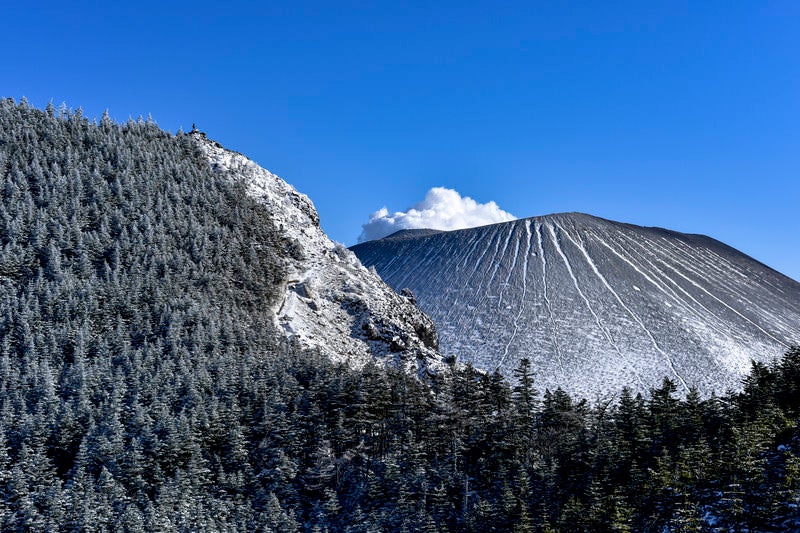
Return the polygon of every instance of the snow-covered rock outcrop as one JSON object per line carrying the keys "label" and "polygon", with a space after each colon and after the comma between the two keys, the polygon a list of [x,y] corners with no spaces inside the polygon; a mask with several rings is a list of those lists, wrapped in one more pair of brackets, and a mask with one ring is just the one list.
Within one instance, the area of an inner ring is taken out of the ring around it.
{"label": "snow-covered rock outcrop", "polygon": [[243,180],[249,193],[263,205],[280,231],[286,247],[291,250],[288,276],[282,289],[283,297],[272,311],[275,322],[288,336],[306,347],[317,349],[335,361],[357,368],[374,359],[379,363],[400,367],[415,373],[436,373],[442,366],[434,323],[407,297],[401,296],[384,283],[374,270],[365,268],[350,250],[331,241],[320,227],[318,215],[311,200],[280,178],[239,153],[228,150],[199,132],[192,132],[193,136],[205,152],[214,170],[225,173],[235,180]]}

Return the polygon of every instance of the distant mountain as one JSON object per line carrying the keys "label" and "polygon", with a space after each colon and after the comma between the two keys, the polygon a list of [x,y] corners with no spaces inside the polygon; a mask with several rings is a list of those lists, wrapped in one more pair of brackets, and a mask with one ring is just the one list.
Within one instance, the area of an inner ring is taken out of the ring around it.
{"label": "distant mountain", "polygon": [[694,386],[706,393],[738,387],[741,376],[750,369],[750,360],[767,361],[780,356],[791,343],[800,342],[800,284],[728,246],[709,237],[619,223],[579,213],[563,213],[450,232],[406,232],[351,247],[365,265],[372,266],[396,290],[411,288],[421,308],[436,321],[443,353],[452,353],[482,369],[502,371],[508,377],[523,356],[531,359],[539,387],[557,387],[592,398],[628,386],[641,392],[658,385],[664,376],[672,379],[683,392]]}

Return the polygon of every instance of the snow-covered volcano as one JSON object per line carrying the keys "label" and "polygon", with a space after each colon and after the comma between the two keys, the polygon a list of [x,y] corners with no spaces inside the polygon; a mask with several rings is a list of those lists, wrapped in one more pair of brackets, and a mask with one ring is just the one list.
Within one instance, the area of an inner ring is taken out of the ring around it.
{"label": "snow-covered volcano", "polygon": [[521,357],[532,360],[539,388],[562,386],[567,391],[592,397],[619,390],[624,385],[643,392],[658,385],[667,376],[684,392],[693,386],[705,393],[737,388],[752,359],[764,361],[780,356],[789,344],[800,342],[800,284],[730,247],[709,237],[620,223],[569,212],[450,232],[402,231],[380,240],[357,245],[351,248],[366,266],[374,266],[387,283],[396,289],[411,288],[419,305],[437,323],[442,352],[457,355],[460,360],[488,370],[498,369],[510,378]]}

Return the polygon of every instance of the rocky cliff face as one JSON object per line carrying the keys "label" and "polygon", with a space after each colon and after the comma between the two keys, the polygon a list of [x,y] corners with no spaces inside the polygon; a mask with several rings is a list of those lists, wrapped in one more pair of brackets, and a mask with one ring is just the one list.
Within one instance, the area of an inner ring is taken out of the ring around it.
{"label": "rocky cliff face", "polygon": [[521,357],[531,358],[540,387],[559,387],[589,397],[617,391],[624,385],[643,392],[659,384],[664,377],[671,378],[684,393],[693,386],[706,393],[738,387],[752,360],[767,361],[781,356],[789,344],[800,342],[800,284],[737,251],[708,237],[618,223],[576,212],[539,217],[458,231],[433,233],[405,232],[352,247],[364,264],[374,267],[397,291],[409,286],[421,306],[438,324],[443,353],[455,354],[479,368],[498,369],[510,377]]}
{"label": "rocky cliff face", "polygon": [[282,286],[283,296],[276,307],[269,310],[280,329],[303,346],[317,349],[337,362],[344,362],[357,368],[374,359],[380,364],[394,365],[419,374],[437,372],[441,367],[437,336],[433,321],[417,307],[409,297],[399,295],[382,281],[374,269],[366,269],[350,250],[331,241],[320,228],[318,215],[311,200],[283,180],[242,155],[225,149],[196,131],[193,135],[207,156],[213,169],[243,183],[250,194],[269,212],[280,232],[289,257],[288,274]]}

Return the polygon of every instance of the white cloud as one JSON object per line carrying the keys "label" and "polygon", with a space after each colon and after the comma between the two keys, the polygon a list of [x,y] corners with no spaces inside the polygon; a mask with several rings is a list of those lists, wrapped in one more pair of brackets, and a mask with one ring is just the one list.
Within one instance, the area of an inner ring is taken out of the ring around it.
{"label": "white cloud", "polygon": [[389,213],[386,206],[371,214],[368,222],[362,225],[363,230],[358,242],[378,239],[403,229],[422,229],[453,230],[515,220],[515,216],[499,208],[493,200],[482,205],[469,197],[462,197],[456,190],[440,187],[430,189],[423,200],[403,212]]}

